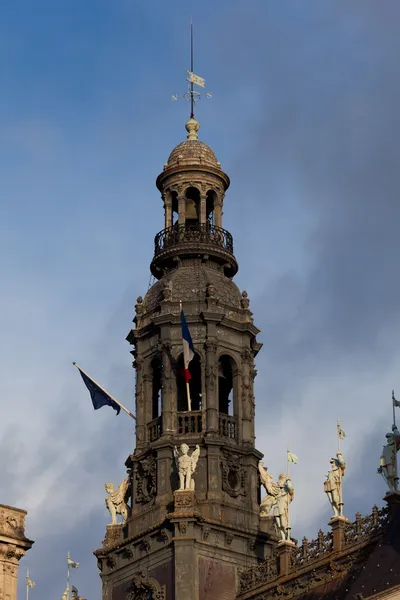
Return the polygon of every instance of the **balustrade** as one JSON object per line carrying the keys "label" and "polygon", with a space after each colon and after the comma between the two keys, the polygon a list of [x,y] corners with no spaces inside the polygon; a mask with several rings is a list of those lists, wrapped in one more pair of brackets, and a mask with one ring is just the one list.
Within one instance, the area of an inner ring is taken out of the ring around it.
{"label": "balustrade", "polygon": [[148,435],[148,441],[153,442],[160,438],[162,433],[162,421],[161,416],[160,416],[150,422],[147,427]]}
{"label": "balustrade", "polygon": [[178,434],[194,434],[201,433],[202,429],[202,415],[201,411],[192,411],[190,412],[182,412],[178,413]]}
{"label": "balustrade", "polygon": [[186,224],[175,225],[159,232],[155,238],[155,256],[167,249],[182,244],[205,243],[215,245],[233,254],[233,239],[231,234],[227,231],[220,227],[215,226],[208,223],[184,223]]}
{"label": "balustrade", "polygon": [[227,437],[231,439],[237,440],[237,433],[238,427],[236,418],[226,415],[220,415],[219,422],[219,432],[221,436]]}

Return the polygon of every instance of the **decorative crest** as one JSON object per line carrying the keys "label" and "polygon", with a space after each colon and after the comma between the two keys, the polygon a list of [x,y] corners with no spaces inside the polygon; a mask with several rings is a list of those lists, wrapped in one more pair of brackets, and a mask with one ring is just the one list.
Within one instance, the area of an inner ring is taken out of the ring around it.
{"label": "decorative crest", "polygon": [[[181,97],[189,101],[191,105],[190,116],[190,120],[194,119],[194,108],[197,101],[201,99],[201,97],[211,98],[212,94],[209,92],[201,93],[195,90],[194,87],[196,85],[205,89],[205,79],[199,76],[194,73],[194,63],[193,40],[193,24],[191,21],[190,38],[190,44],[191,48],[190,53],[190,70],[186,70],[188,86],[188,91]],[[177,101],[180,97],[177,93],[171,96],[173,101]],[[194,139],[193,137],[188,139]]]}

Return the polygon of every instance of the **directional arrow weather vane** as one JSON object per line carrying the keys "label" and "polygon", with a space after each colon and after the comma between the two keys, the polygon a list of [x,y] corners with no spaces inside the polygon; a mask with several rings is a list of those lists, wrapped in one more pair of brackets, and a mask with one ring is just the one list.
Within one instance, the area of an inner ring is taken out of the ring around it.
{"label": "directional arrow weather vane", "polygon": [[[181,96],[183,99],[190,101],[191,105],[190,118],[194,118],[194,107],[196,102],[201,99],[202,96],[210,99],[213,95],[209,92],[205,92],[204,94],[197,92],[194,88],[194,84],[205,89],[205,79],[199,76],[194,73],[194,69],[193,36],[193,25],[191,22],[191,33],[190,37],[191,43],[191,69],[186,71],[188,75],[187,80],[188,84],[189,84],[187,92]],[[177,101],[180,97],[178,94],[174,94],[172,97],[172,101]]]}

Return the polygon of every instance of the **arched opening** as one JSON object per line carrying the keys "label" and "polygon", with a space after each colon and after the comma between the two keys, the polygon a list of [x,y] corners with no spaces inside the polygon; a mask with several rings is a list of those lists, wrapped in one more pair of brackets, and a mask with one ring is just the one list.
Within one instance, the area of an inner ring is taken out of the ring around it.
{"label": "arched opening", "polygon": [[151,362],[152,378],[152,419],[155,419],[161,416],[161,412],[162,408],[161,404],[162,374],[162,363],[161,359],[159,355],[155,356]]}
{"label": "arched opening", "polygon": [[197,188],[193,187],[188,187],[185,193],[185,221],[187,225],[195,224],[199,223],[200,219],[200,192]]}
{"label": "arched opening", "polygon": [[211,190],[208,190],[206,196],[206,215],[207,221],[211,226],[214,225],[214,213],[215,201],[217,196],[215,191]]}
{"label": "arched opening", "polygon": [[171,200],[172,213],[171,226],[178,223],[178,214],[179,213],[178,206],[178,194],[175,190],[170,192]]}
{"label": "arched opening", "polygon": [[234,387],[233,382],[235,364],[232,358],[226,355],[222,355],[219,359],[218,368],[218,380],[219,402],[219,412],[222,414],[233,416],[235,412],[234,401]]}
{"label": "arched opening", "polygon": [[[189,381],[189,386],[191,402],[191,411],[200,411],[202,407],[202,392],[201,369],[201,361],[199,355],[195,353],[194,357],[189,364],[189,370],[191,377]],[[187,390],[184,367],[183,356],[181,353],[177,362],[176,382],[177,384],[177,408],[178,412],[188,411],[188,405]]]}

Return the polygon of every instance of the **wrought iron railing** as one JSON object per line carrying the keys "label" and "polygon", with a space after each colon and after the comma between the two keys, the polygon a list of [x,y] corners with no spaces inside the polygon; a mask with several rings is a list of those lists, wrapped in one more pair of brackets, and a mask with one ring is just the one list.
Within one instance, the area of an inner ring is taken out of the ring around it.
{"label": "wrought iron railing", "polygon": [[178,434],[194,434],[201,433],[202,429],[202,415],[201,411],[192,411],[190,412],[186,412],[178,413]]}
{"label": "wrought iron railing", "polygon": [[233,239],[231,234],[222,228],[206,223],[186,223],[179,225],[175,225],[159,232],[155,237],[155,256],[167,249],[182,244],[205,243],[215,245],[233,254]]}
{"label": "wrought iron railing", "polygon": [[162,420],[161,416],[160,416],[150,422],[147,426],[148,436],[148,441],[152,442],[155,441],[161,437],[162,431]]}
{"label": "wrought iron railing", "polygon": [[221,436],[227,437],[232,439],[237,440],[238,426],[236,417],[231,417],[227,415],[220,415],[219,420],[219,431]]}

